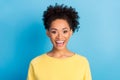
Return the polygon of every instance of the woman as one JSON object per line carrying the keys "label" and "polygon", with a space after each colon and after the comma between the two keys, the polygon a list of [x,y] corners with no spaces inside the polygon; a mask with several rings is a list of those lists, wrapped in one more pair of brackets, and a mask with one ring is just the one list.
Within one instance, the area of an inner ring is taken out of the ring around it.
{"label": "woman", "polygon": [[79,25],[78,18],[79,18],[78,14],[75,10],[74,8],[65,6],[63,5],[57,5],[57,4],[54,6],[50,5],[44,13],[43,18],[44,24],[46,31],[46,33],[50,39],[53,45],[53,46],[52,50],[39,56],[35,58],[31,61],[28,73],[28,77],[27,80],[92,80],[90,71],[89,64],[86,58],[71,51],[67,49],[67,44],[71,35],[76,31],[74,30],[78,30],[79,27],[77,26]]}

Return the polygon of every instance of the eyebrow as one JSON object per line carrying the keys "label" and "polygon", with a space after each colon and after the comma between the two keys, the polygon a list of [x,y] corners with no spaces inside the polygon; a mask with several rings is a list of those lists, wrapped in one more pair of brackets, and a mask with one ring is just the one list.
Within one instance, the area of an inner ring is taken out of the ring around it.
{"label": "eyebrow", "polygon": [[67,28],[63,28],[63,30],[65,29],[69,29]]}
{"label": "eyebrow", "polygon": [[[58,30],[55,28],[50,28],[50,30]],[[67,28],[63,28],[62,30],[69,29]]]}
{"label": "eyebrow", "polygon": [[55,28],[51,28],[48,30],[58,30]]}

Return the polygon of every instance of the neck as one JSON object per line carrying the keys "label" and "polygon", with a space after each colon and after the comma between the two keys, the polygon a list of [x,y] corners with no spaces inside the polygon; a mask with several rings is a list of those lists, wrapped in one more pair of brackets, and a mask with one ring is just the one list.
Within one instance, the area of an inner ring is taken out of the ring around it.
{"label": "neck", "polygon": [[58,58],[62,58],[69,57],[74,55],[74,53],[73,53],[67,49],[63,49],[61,50],[55,49],[53,48],[48,54],[49,56]]}
{"label": "neck", "polygon": [[68,49],[56,50],[58,49],[52,49],[52,51],[51,52],[55,54],[64,55],[70,52]]}

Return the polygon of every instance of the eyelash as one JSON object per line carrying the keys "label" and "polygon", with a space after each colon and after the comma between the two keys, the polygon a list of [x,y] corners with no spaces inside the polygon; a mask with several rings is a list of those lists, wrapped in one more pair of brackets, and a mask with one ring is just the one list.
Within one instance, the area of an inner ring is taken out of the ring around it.
{"label": "eyelash", "polygon": [[57,32],[55,31],[51,31],[51,33],[55,34]]}
{"label": "eyelash", "polygon": [[[56,31],[51,31],[51,33],[56,34],[58,32]],[[68,32],[66,29],[65,31],[63,31],[64,34]]]}
{"label": "eyelash", "polygon": [[63,32],[63,33],[67,33],[69,31],[66,30],[64,31]]}

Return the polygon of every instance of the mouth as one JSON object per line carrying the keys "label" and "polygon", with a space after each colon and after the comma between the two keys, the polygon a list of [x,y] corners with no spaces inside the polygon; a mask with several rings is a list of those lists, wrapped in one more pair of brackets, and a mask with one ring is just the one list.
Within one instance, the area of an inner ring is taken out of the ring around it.
{"label": "mouth", "polygon": [[58,41],[56,41],[56,45],[59,47],[62,47],[64,45],[64,41],[60,40]]}

